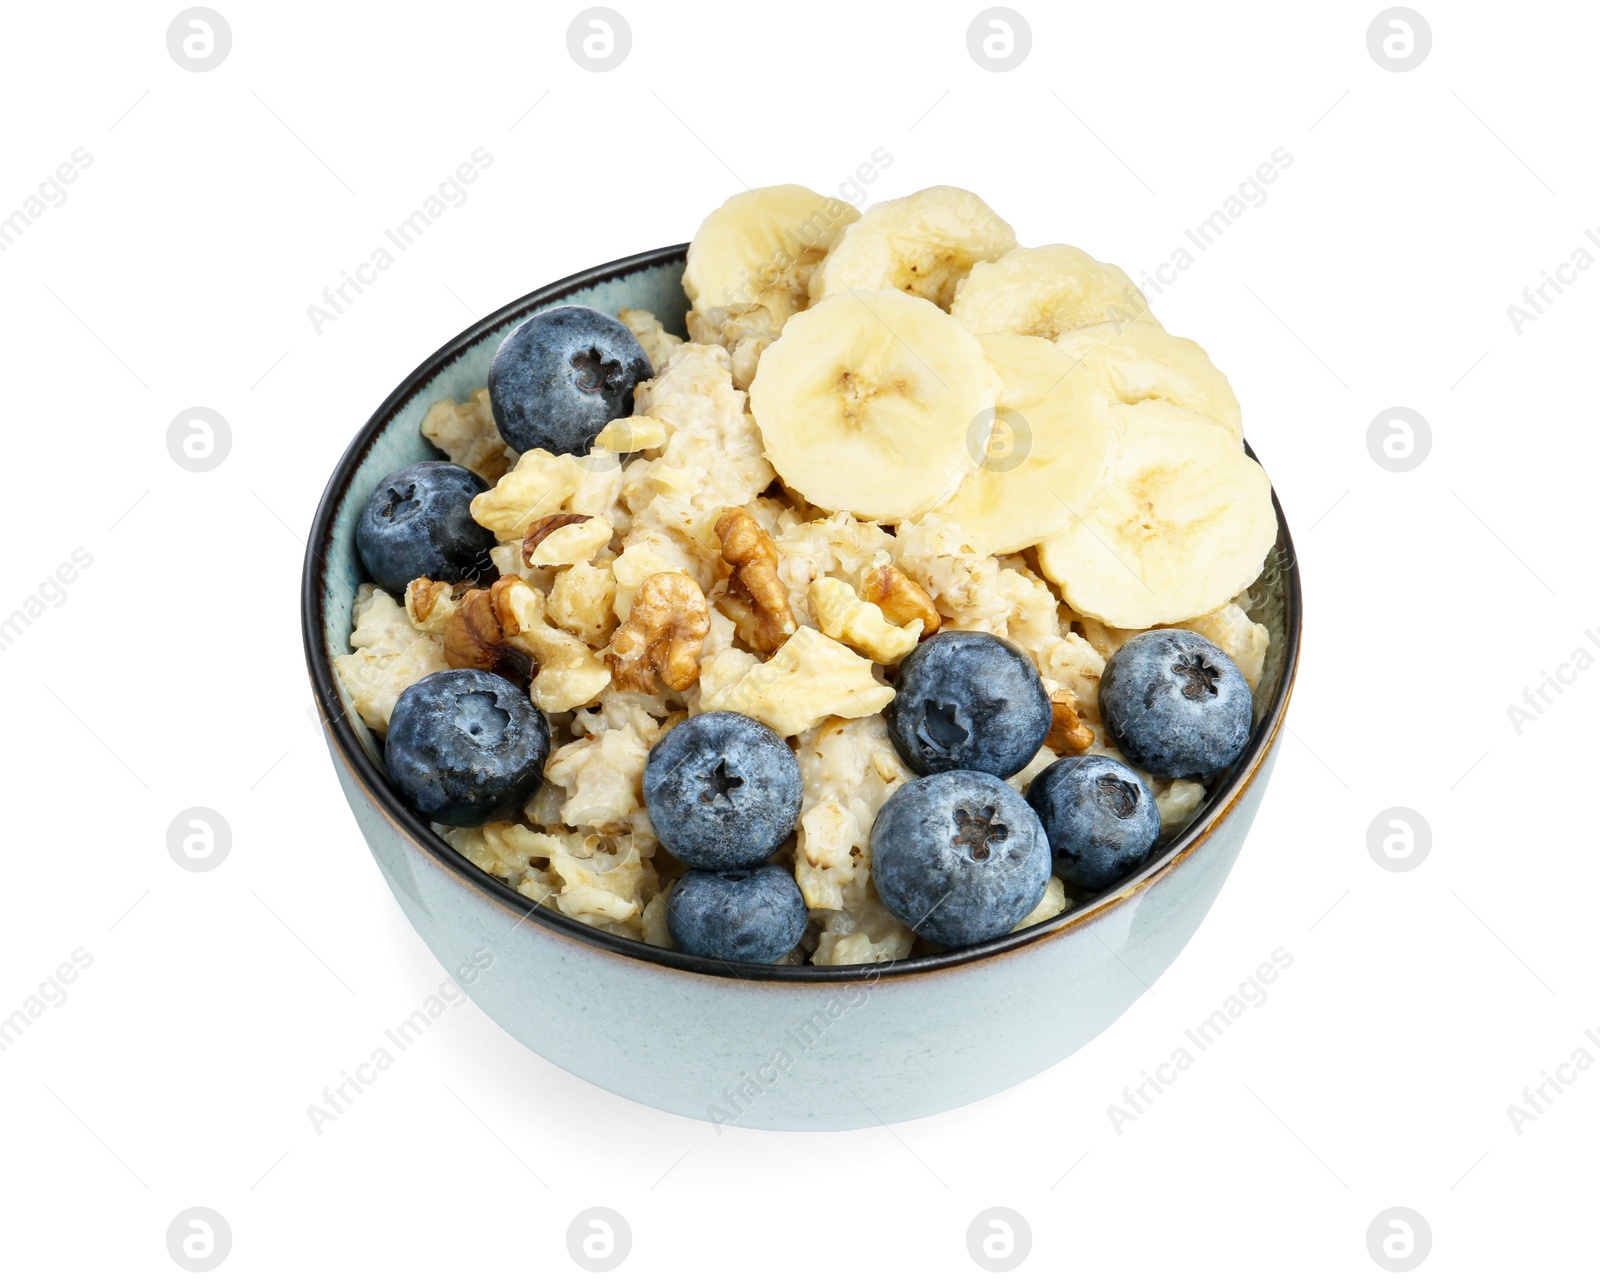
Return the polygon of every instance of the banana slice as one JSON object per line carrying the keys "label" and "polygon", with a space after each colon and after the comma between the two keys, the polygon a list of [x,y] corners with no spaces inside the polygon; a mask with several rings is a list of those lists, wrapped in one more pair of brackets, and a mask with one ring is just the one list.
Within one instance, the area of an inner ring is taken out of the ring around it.
{"label": "banana slice", "polygon": [[718,308],[736,316],[761,308],[766,310],[775,335],[791,315],[807,306],[808,288],[812,273],[846,227],[860,216],[850,204],[836,198],[826,197],[795,183],[749,190],[732,196],[702,222],[688,249],[682,285],[695,311],[705,315]]}
{"label": "banana slice", "polygon": [[929,301],[891,289],[834,295],[793,317],[780,338],[766,351],[749,391],[749,404],[762,436],[767,457],[786,485],[814,505],[833,511],[846,510],[863,519],[895,523],[923,514],[951,496],[976,466],[980,455],[967,443],[975,420],[992,413],[1001,384],[977,339]]}
{"label": "banana slice", "polygon": [[811,278],[810,295],[813,302],[846,290],[873,291],[894,287],[949,310],[957,287],[976,263],[993,261],[1017,247],[1014,230],[974,193],[955,187],[937,186],[872,206],[858,222],[848,228]]}
{"label": "banana slice", "polygon": [[994,333],[979,338],[985,356],[999,375],[1002,384],[990,437],[969,439],[979,458],[979,467],[938,512],[956,522],[967,545],[980,554],[1002,554],[1021,550],[1069,528],[1077,514],[1091,510],[1111,478],[1117,428],[1109,397],[1095,379],[1076,372],[1076,361],[1044,338]]}
{"label": "banana slice", "polygon": [[974,333],[1008,332],[1054,339],[1076,328],[1106,322],[1123,325],[1154,320],[1144,296],[1120,267],[1100,262],[1073,246],[1061,244],[1016,249],[994,262],[977,264],[957,290],[951,313]]}
{"label": "banana slice", "polygon": [[1266,473],[1214,422],[1157,399],[1136,405],[1112,407],[1122,427],[1112,482],[1097,504],[1062,533],[1039,544],[1039,565],[1074,610],[1118,628],[1141,629],[1207,614],[1233,599],[1256,579],[1278,530]]}
{"label": "banana slice", "polygon": [[1174,336],[1156,323],[1115,324],[1110,322],[1074,329],[1058,338],[1056,345],[1088,375],[1100,382],[1114,399],[1129,405],[1152,399],[1163,400],[1216,421],[1228,429],[1236,441],[1243,442],[1242,419],[1239,403],[1225,375],[1213,365],[1205,351],[1191,340]]}

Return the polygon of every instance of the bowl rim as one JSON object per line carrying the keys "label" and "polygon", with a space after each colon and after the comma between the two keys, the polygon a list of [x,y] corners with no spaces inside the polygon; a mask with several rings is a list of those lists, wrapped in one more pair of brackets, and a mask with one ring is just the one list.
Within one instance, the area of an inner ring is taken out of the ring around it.
{"label": "bowl rim", "polygon": [[394,793],[385,774],[367,755],[346,716],[330,654],[324,644],[327,563],[321,549],[330,541],[333,522],[359,466],[397,412],[425,385],[490,332],[562,301],[572,292],[685,258],[687,243],[641,252],[584,270],[534,290],[492,312],[448,340],[404,378],[361,427],[336,464],[318,504],[307,539],[301,586],[302,640],[316,706],[331,745],[384,816],[403,836],[447,871],[501,906],[553,933],[622,958],[703,976],[788,983],[843,983],[950,971],[1070,932],[1149,888],[1200,846],[1254,782],[1274,744],[1285,717],[1299,665],[1302,622],[1301,582],[1293,542],[1275,488],[1272,497],[1284,560],[1284,653],[1279,684],[1252,733],[1244,753],[1192,818],[1188,827],[1144,868],[1070,910],[1018,932],[938,954],[889,962],[837,966],[758,964],[713,960],[607,933],[526,898],[455,851]]}

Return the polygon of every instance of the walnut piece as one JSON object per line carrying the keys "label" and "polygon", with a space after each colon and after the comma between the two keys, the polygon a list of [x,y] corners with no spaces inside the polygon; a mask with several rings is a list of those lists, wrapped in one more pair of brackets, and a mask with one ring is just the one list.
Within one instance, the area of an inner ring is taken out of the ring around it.
{"label": "walnut piece", "polygon": [[1058,755],[1080,755],[1094,744],[1095,738],[1093,730],[1081,722],[1077,712],[1076,692],[1069,688],[1061,688],[1050,694],[1052,723],[1044,744]]}
{"label": "walnut piece", "polygon": [[866,602],[877,606],[890,624],[900,627],[919,619],[923,625],[921,638],[925,639],[938,631],[942,624],[942,618],[928,593],[900,569],[890,563],[868,569],[863,573],[858,594]]}
{"label": "walnut piece", "polygon": [[779,558],[776,544],[749,512],[741,508],[725,508],[714,526],[722,557],[732,567],[729,583],[732,598],[746,604],[754,615],[748,643],[761,654],[772,654],[796,631],[796,623],[788,598],[787,591],[778,574]]}
{"label": "walnut piece", "polygon": [[521,630],[507,600],[510,585],[522,582],[511,574],[497,580],[489,589],[470,589],[446,624],[444,632],[444,658],[452,669],[469,668],[490,671],[525,687],[530,683],[533,673],[532,656],[508,642]]}
{"label": "walnut piece", "polygon": [[895,665],[915,648],[922,630],[921,620],[914,620],[901,627],[890,626],[879,606],[863,601],[847,583],[837,578],[821,577],[812,582],[809,594],[810,608],[820,630],[826,635],[847,645],[878,664]]}
{"label": "walnut piece", "polygon": [[470,590],[446,627],[444,641],[445,660],[451,667],[489,670],[530,688],[530,698],[539,709],[553,714],[592,704],[610,681],[610,672],[581,641],[545,621],[545,596],[519,577],[505,574],[486,590]]}
{"label": "walnut piece", "polygon": [[513,580],[505,594],[505,603],[518,628],[510,643],[533,657],[537,671],[530,690],[531,701],[543,712],[558,713],[595,704],[611,680],[608,668],[581,640],[548,622],[545,594],[519,578]]}
{"label": "walnut piece", "polygon": [[701,648],[710,628],[709,612],[703,592],[695,581],[685,573],[670,571],[655,573],[644,579],[634,597],[628,619],[614,632],[608,660],[614,686],[623,691],[654,692],[657,673],[670,690],[685,691],[699,678]]}
{"label": "walnut piece", "polygon": [[522,549],[525,562],[532,565],[531,554],[546,537],[557,529],[588,521],[592,517],[575,513],[560,513],[543,517],[532,524],[523,539]]}
{"label": "walnut piece", "polygon": [[520,541],[536,521],[561,511],[604,516],[621,493],[622,469],[617,455],[595,448],[586,456],[555,455],[539,448],[522,454],[514,468],[499,479],[494,488],[473,497],[470,510],[474,521],[492,531],[499,542]]}
{"label": "walnut piece", "polygon": [[706,593],[714,582],[713,557],[675,531],[640,524],[636,522],[625,537],[623,550],[610,564],[615,583],[613,610],[617,622],[626,622],[639,588],[648,577],[660,572],[680,572],[690,577]]}
{"label": "walnut piece", "polygon": [[[784,738],[802,733],[832,716],[851,719],[875,715],[893,699],[894,689],[876,679],[871,661],[811,627],[802,627],[769,659],[730,673],[731,679],[708,690],[702,681],[700,710],[734,710],[763,722]],[[716,659],[718,665],[738,655],[748,664],[753,656],[734,649]]]}
{"label": "walnut piece", "polygon": [[415,579],[407,586],[404,602],[410,621],[418,630],[441,636],[458,609],[460,599],[467,589],[465,585],[457,586],[445,581],[437,581],[423,577]]}
{"label": "walnut piece", "polygon": [[521,555],[523,564],[530,568],[563,566],[587,562],[610,542],[613,530],[606,520],[579,513],[561,513],[543,517],[532,524],[522,542]]}

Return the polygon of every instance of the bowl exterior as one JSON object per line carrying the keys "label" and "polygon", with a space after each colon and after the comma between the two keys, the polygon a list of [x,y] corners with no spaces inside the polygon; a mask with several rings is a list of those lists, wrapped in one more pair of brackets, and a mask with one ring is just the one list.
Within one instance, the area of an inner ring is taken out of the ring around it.
{"label": "bowl exterior", "polygon": [[1217,815],[1187,854],[1088,916],[1019,948],[942,970],[900,975],[887,970],[839,984],[804,985],[689,973],[607,951],[540,926],[439,863],[398,826],[332,743],[338,776],[374,857],[400,905],[427,945],[488,1016],[535,1053],[595,1085],[650,1106],[723,1125],[786,1130],[841,1130],[918,1118],[973,1102],[1032,1077],[1088,1043],[1131,1006],[1179,954],[1216,898],[1252,823],[1276,754],[1275,741],[1232,806]]}

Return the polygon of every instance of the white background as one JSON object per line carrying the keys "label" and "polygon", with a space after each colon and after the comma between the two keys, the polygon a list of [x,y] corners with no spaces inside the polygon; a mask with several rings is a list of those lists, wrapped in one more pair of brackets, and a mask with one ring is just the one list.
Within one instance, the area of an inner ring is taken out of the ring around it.
{"label": "white background", "polygon": [[[978,1211],[1006,1205],[1032,1224],[1025,1274],[1379,1275],[1364,1241],[1374,1215],[1397,1204],[1422,1214],[1434,1236],[1423,1274],[1491,1276],[1591,1269],[1598,1068],[1585,1071],[1519,1134],[1506,1111],[1600,1024],[1593,948],[1595,711],[1600,675],[1586,673],[1518,734],[1505,710],[1600,627],[1594,579],[1594,357],[1600,269],[1586,272],[1518,335],[1505,310],[1599,224],[1593,7],[1423,5],[1434,46],[1415,71],[1383,70],[1365,44],[1378,5],[1019,4],[1033,29],[1032,54],[1013,72],[980,69],[965,47],[976,4],[668,6],[620,0],[634,43],[621,68],[597,75],[570,58],[564,33],[578,6],[216,4],[233,29],[230,57],[203,75],[179,68],[164,42],[176,5],[25,6],[7,15],[0,215],[83,146],[93,163],[0,257],[8,458],[0,616],[19,606],[80,546],[94,561],[0,657],[10,748],[0,1014],[18,1006],[80,946],[93,961],[0,1057],[0,1187],[8,1274],[176,1275],[164,1235],[179,1210],[205,1205],[232,1225],[224,1274],[579,1275],[563,1241],[578,1210],[609,1205],[632,1224],[627,1274],[978,1274],[963,1241]],[[950,1115],[834,1136],[725,1132],[615,1099],[533,1057],[470,1005],[454,1010],[319,1137],[305,1110],[445,977],[389,896],[344,804],[311,716],[295,606],[304,532],[333,461],[390,388],[446,338],[511,298],[587,265],[689,237],[703,214],[741,186],[796,181],[830,192],[878,147],[892,154],[874,199],[946,182],[976,189],[1032,244],[1066,239],[1141,276],[1280,146],[1294,163],[1152,307],[1172,331],[1198,338],[1232,379],[1298,541],[1307,597],[1305,660],[1279,765],[1245,854],[1195,940],[1155,989],[1092,1046],[1022,1087]],[[320,336],[305,311],[478,146],[494,161],[448,214]],[[1120,1134],[1106,1112],[1279,946],[1294,958],[1269,995]],[[196,875],[167,855],[167,823],[195,804],[223,813],[234,840],[220,868]],[[167,424],[195,404],[219,411],[233,431],[225,464],[195,475],[168,458]],[[1396,404],[1424,415],[1434,443],[1421,467],[1392,474],[1367,454],[1368,423]],[[1433,831],[1427,861],[1398,874],[1368,856],[1368,823],[1396,804],[1419,811]]]}

